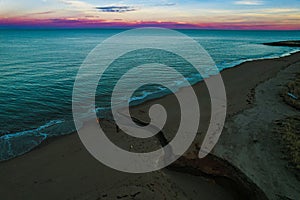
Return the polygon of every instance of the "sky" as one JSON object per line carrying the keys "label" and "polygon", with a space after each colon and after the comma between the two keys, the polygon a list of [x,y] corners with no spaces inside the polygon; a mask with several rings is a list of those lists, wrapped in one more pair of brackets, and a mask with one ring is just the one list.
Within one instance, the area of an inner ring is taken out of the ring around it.
{"label": "sky", "polygon": [[228,29],[246,29],[254,30],[258,29],[275,30],[300,30],[300,0],[123,0],[119,1],[115,0],[0,0],[0,27],[4,28],[11,27],[56,28],[106,28],[156,26],[170,28]]}

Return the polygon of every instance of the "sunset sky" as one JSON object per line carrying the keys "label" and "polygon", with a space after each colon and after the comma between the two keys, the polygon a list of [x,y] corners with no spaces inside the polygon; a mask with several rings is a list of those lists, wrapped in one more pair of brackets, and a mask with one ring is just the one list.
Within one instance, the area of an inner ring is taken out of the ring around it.
{"label": "sunset sky", "polygon": [[159,26],[171,28],[192,28],[215,29],[281,29],[300,30],[300,0],[180,0],[125,0],[121,1],[111,0],[0,0],[0,27],[8,27],[65,28],[131,27],[148,26]]}

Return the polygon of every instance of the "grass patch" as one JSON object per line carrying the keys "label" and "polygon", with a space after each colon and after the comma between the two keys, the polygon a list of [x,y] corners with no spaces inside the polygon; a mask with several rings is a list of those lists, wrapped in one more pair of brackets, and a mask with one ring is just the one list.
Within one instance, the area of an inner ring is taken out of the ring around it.
{"label": "grass patch", "polygon": [[275,121],[274,131],[278,134],[281,139],[283,145],[283,149],[284,151],[287,155],[289,162],[298,170],[300,170],[300,116],[292,116],[294,117],[289,117],[283,120],[279,120]]}
{"label": "grass patch", "polygon": [[[300,110],[300,73],[298,73],[293,81],[290,81],[283,90],[282,89],[281,96],[282,96],[284,101],[289,105],[295,108]],[[297,97],[299,98],[297,99],[295,99],[288,95],[288,93],[290,93]]]}

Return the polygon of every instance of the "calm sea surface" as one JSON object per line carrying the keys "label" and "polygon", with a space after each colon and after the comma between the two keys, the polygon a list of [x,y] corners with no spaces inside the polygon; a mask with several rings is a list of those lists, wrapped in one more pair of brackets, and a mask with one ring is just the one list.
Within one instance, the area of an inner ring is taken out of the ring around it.
{"label": "calm sea surface", "polygon": [[[93,48],[107,38],[124,30],[0,30],[0,160],[9,159],[27,152],[38,145],[48,137],[57,136],[71,133],[74,129],[71,110],[72,98],[72,89],[77,72],[83,61]],[[283,56],[296,51],[300,48],[278,47],[265,46],[260,43],[287,40],[299,40],[300,31],[217,31],[195,30],[185,30],[181,32],[193,38],[207,50],[220,70],[234,66],[247,60]],[[150,86],[137,91],[131,100],[136,103],[167,94],[167,90],[158,86]],[[182,68],[184,76],[192,83],[199,81],[199,76],[195,76],[194,71],[185,66],[185,63],[175,59],[171,56],[153,53],[151,57],[155,56],[157,63],[162,58],[166,63],[166,59],[176,63],[177,68]],[[124,59],[115,64],[121,65],[122,70],[111,70],[108,77],[103,84],[109,88],[114,81],[114,77],[119,77],[130,63],[137,56],[129,55]],[[99,111],[104,110],[109,104],[109,89],[97,93],[97,105]],[[146,57],[150,53],[145,51]],[[178,81],[178,88],[182,86]],[[163,78],[168,78],[165,74]]]}

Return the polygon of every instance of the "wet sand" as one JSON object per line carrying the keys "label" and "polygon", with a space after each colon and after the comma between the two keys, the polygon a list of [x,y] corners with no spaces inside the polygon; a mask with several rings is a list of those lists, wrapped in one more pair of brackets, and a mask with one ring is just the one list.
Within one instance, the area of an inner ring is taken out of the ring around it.
{"label": "wet sand", "polygon": [[[127,174],[109,168],[100,163],[91,156],[82,144],[77,134],[52,139],[40,147],[31,152],[12,160],[0,163],[0,199],[7,199],[198,199],[202,198],[207,199],[248,199],[278,199],[285,197],[293,199],[298,193],[299,183],[284,166],[285,161],[277,154],[276,145],[270,136],[270,128],[267,124],[283,115],[295,114],[286,107],[286,111],[282,114],[282,108],[275,109],[277,114],[267,112],[268,108],[273,106],[275,102],[281,102],[280,98],[273,96],[267,92],[276,93],[277,88],[299,69],[300,53],[296,53],[290,56],[276,59],[259,60],[244,63],[236,67],[224,70],[222,74],[226,89],[228,101],[228,110],[225,128],[219,141],[211,155],[202,161],[197,158],[197,152],[205,134],[210,116],[210,101],[205,84],[201,82],[193,86],[200,102],[201,115],[200,126],[194,143],[184,156],[167,169],[145,174]],[[145,121],[149,120],[147,113],[150,106],[154,104],[163,104],[168,113],[168,119],[163,131],[165,138],[170,141],[174,137],[179,121],[178,105],[173,94],[165,97],[144,103],[131,109],[131,114],[137,118]],[[160,142],[154,138],[140,142],[116,132],[114,124],[105,121],[102,125],[107,132],[110,139],[123,148],[137,152],[146,150],[150,151],[161,147]],[[292,70],[288,74],[286,70]],[[274,154],[278,156],[269,157]],[[260,123],[255,123],[260,119]]]}

